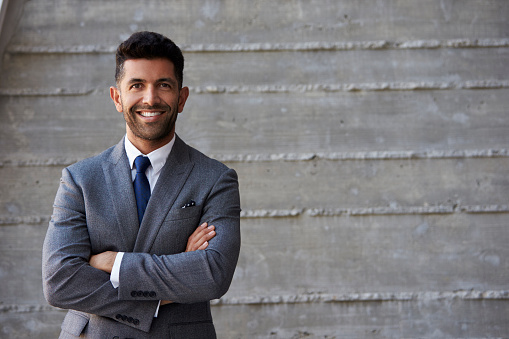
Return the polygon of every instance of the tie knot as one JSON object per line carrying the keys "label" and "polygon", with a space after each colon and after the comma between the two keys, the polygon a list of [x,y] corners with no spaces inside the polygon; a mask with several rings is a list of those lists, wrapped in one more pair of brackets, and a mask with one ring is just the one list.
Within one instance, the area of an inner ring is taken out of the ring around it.
{"label": "tie knot", "polygon": [[151,164],[149,158],[141,155],[135,159],[136,172],[139,173],[144,173],[146,170]]}

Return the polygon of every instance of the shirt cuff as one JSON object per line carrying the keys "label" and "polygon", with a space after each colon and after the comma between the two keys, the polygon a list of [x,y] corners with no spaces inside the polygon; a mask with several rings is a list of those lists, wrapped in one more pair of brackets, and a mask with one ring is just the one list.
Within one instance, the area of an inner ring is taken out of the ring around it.
{"label": "shirt cuff", "polygon": [[121,263],[124,253],[125,252],[118,252],[115,259],[112,269],[110,277],[110,281],[114,288],[118,288],[120,283],[119,281],[120,277],[120,269]]}
{"label": "shirt cuff", "polygon": [[159,301],[156,311],[154,315],[154,318],[157,318],[158,316],[159,309],[161,304],[161,301]]}
{"label": "shirt cuff", "polygon": [[[120,283],[119,280],[121,262],[124,254],[124,252],[118,252],[115,259],[112,269],[110,277],[110,281],[114,288],[118,288]],[[157,318],[158,316],[159,309],[161,304],[161,300],[159,302],[154,315],[154,318]]]}

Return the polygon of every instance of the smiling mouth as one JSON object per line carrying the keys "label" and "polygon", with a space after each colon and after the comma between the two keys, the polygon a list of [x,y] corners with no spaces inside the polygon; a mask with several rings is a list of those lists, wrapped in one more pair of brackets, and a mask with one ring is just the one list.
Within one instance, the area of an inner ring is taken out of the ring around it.
{"label": "smiling mouth", "polygon": [[162,114],[164,112],[152,112],[141,111],[137,112],[137,113],[144,117],[152,117],[157,116]]}

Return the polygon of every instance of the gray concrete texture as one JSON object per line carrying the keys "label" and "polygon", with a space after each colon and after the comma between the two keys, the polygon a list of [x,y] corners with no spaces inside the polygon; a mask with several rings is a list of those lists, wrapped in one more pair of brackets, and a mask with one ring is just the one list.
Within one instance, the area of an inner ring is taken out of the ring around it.
{"label": "gray concrete texture", "polygon": [[177,124],[177,132],[192,145],[239,171],[242,203],[242,247],[240,260],[230,291],[212,305],[219,338],[475,338],[509,337],[509,2],[504,0],[356,0],[336,1],[318,0],[262,1],[255,0],[121,1],[38,0],[16,2],[23,12],[13,24],[18,8],[11,8],[10,30],[2,30],[2,39],[9,39],[1,64],[0,101],[0,338],[56,338],[64,312],[48,306],[41,293],[41,249],[62,167],[99,152],[117,142],[124,135],[124,121],[109,99],[108,87],[113,84],[115,47],[136,30],[150,30],[164,33],[182,47],[186,58],[185,83],[192,90],[189,101]]}

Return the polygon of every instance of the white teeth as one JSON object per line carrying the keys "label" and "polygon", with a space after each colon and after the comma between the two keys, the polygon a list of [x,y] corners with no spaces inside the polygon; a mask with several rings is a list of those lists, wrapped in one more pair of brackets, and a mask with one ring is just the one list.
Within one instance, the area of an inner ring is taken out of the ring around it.
{"label": "white teeth", "polygon": [[156,116],[161,114],[161,112],[140,112],[141,115],[145,117],[151,117]]}

